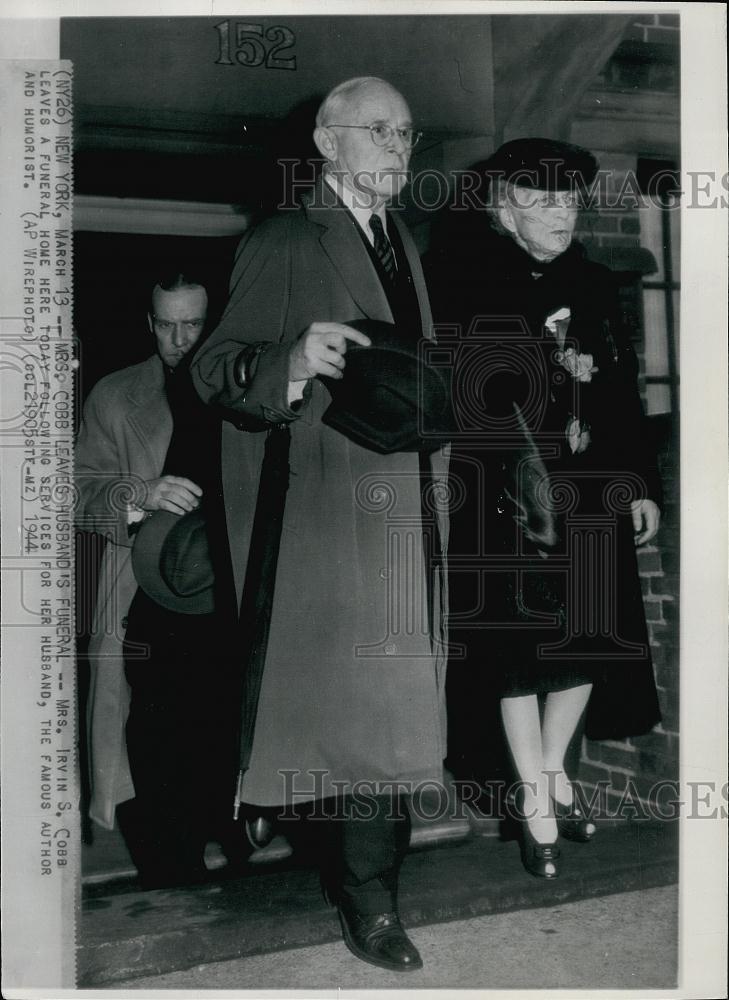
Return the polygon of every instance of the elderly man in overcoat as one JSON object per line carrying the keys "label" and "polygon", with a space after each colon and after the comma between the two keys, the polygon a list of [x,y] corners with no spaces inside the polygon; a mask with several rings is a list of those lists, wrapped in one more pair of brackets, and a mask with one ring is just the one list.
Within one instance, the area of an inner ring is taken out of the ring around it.
{"label": "elderly man in overcoat", "polygon": [[[415,453],[376,454],[321,422],[331,397],[320,377],[345,378],[348,345],[368,346],[368,338],[347,324],[361,319],[380,320],[430,336],[431,318],[418,252],[402,222],[385,208],[405,185],[412,146],[417,142],[406,101],[390,84],[375,78],[358,78],[339,85],[326,97],[317,116],[314,140],[325,161],[324,173],[300,208],[279,213],[244,238],[237,255],[228,305],[220,324],[192,362],[193,377],[201,397],[260,422],[260,432],[224,425],[222,458],[229,541],[239,601],[243,590],[259,479],[267,436],[277,424],[290,428],[290,483],[285,507],[267,651],[250,762],[241,789],[244,802],[266,807],[337,797],[346,803],[328,890],[339,911],[345,943],[359,958],[389,969],[419,969],[421,958],[400,924],[397,909],[397,876],[409,838],[409,817],[397,792],[410,792],[423,782],[442,779],[443,739],[443,601],[441,576],[436,570],[430,616],[426,596],[430,566],[423,549],[421,462]],[[446,474],[444,456],[434,453],[427,474],[437,480]],[[370,807],[352,808],[366,789]],[[445,525],[439,513],[441,542],[445,542]]]}

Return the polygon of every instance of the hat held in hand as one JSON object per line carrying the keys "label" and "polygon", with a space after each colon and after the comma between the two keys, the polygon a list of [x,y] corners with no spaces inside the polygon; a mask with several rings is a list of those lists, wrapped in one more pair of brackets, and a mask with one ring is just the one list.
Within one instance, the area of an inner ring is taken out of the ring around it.
{"label": "hat held in hand", "polygon": [[321,378],[331,393],[332,402],[322,417],[323,422],[364,448],[383,454],[401,451],[433,452],[451,435],[452,429],[447,378],[442,371],[426,362],[421,353],[420,338],[387,322],[368,319],[358,319],[345,324],[367,335],[372,342],[370,348],[348,342],[342,379]]}
{"label": "hat held in hand", "polygon": [[142,524],[136,536],[132,552],[132,566],[137,583],[147,595],[164,608],[185,614],[206,614],[214,611],[214,576],[204,515],[201,507],[182,515],[163,510],[154,511]]}

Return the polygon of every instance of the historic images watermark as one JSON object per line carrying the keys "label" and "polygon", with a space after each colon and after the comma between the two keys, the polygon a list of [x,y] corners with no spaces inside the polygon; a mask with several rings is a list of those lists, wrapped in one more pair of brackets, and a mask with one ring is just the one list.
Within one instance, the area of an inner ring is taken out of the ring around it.
{"label": "historic images watermark", "polygon": [[[667,169],[655,173],[645,187],[633,170],[600,169],[588,184],[578,172],[570,174],[568,190],[578,208],[590,211],[621,211],[654,206],[678,210],[682,205],[690,209],[725,209],[729,207],[729,175],[712,169],[680,172]],[[529,191],[537,179],[534,172],[523,170],[508,175],[503,171],[489,171],[484,163],[484,169],[444,170],[429,168],[418,170],[387,171],[388,176],[396,172],[404,183],[394,186],[389,208],[397,211],[410,204],[420,211],[431,213],[447,210],[456,212],[477,211],[487,212],[496,208],[500,197],[513,198],[514,187],[519,186],[519,206],[529,208],[538,204],[544,192]],[[277,210],[299,210],[301,194],[314,193],[313,207],[343,208],[333,188],[326,185],[312,193],[315,179],[323,164],[321,158],[306,158],[282,158],[278,160],[280,188]],[[378,171],[360,171],[351,177],[356,207],[366,210],[375,208],[374,187],[386,177]],[[345,173],[327,168],[331,179],[343,184]],[[550,159],[544,165],[557,171],[563,161]]]}
{"label": "historic images watermark", "polygon": [[[455,780],[450,785],[436,781],[384,780],[365,778],[349,781],[334,779],[326,769],[306,770],[292,768],[279,771],[283,804],[276,814],[276,819],[283,821],[299,819],[303,813],[307,819],[370,819],[382,809],[391,818],[400,810],[405,799],[413,816],[421,821],[466,820],[475,812],[479,818],[505,821],[525,818],[520,804],[522,789],[535,790],[532,783],[520,781],[507,782],[503,780],[483,782]],[[665,778],[640,793],[633,779],[628,779],[623,789],[616,789],[607,779],[588,788],[575,784],[576,803],[588,818],[601,821],[636,820],[674,821],[680,818],[691,820],[726,820],[729,816],[729,785],[710,781],[681,781]],[[558,772],[548,772],[551,786]],[[528,812],[525,817],[533,818],[537,812]]]}
{"label": "historic images watermark", "polygon": [[[420,411],[419,436],[435,451],[451,442],[464,443],[485,461],[508,451],[515,458],[498,507],[504,519],[516,519],[523,527],[514,552],[496,553],[486,545],[469,552],[451,552],[448,557],[449,573],[471,575],[477,594],[471,612],[450,617],[450,625],[479,629],[554,628],[554,643],[543,644],[542,658],[585,659],[578,640],[587,625],[603,642],[590,650],[589,658],[621,660],[644,657],[644,646],[626,641],[615,630],[615,603],[620,582],[615,568],[620,519],[630,515],[631,504],[647,495],[647,485],[637,474],[590,467],[570,475],[547,473],[543,459],[556,456],[569,428],[544,425],[547,399],[540,387],[550,384],[567,396],[567,409],[578,411],[578,379],[570,378],[560,358],[572,348],[569,336],[560,347],[548,332],[532,337],[522,316],[476,316],[467,330],[443,325],[435,340],[422,339],[417,348],[422,363],[441,373],[452,405],[451,427],[433,429]],[[395,664],[414,634],[430,635],[429,579],[444,571],[439,521],[468,501],[475,509],[487,502],[486,485],[480,478],[475,487],[483,494],[474,498],[462,464],[453,453],[447,478],[432,478],[422,489],[422,510],[413,516],[401,499],[411,494],[418,471],[370,473],[357,483],[354,500],[362,512],[383,519],[383,561],[375,584],[386,600],[388,629],[385,636],[355,636],[357,657],[390,657]],[[80,471],[66,496],[77,510],[81,483],[102,499],[107,515],[102,522],[96,514],[93,527],[112,537],[119,524],[126,525],[129,509],[143,505],[147,485],[139,476]],[[499,620],[487,608],[487,581],[492,574],[519,576],[526,584],[518,597],[523,602],[521,621]],[[557,547],[550,541],[549,560],[539,545],[544,526],[525,518],[517,500],[525,486],[548,517],[560,520],[562,539]],[[502,413],[491,406],[490,383],[502,377],[505,369],[520,379],[525,391],[514,407]],[[529,607],[530,584],[547,573],[565,588],[565,608]],[[109,603],[95,626],[122,641],[124,628],[121,609]],[[94,597],[90,574],[81,573],[77,590],[81,621],[90,621]],[[600,508],[587,516],[579,507],[580,491],[586,487],[601,496]],[[460,658],[465,653],[456,640],[445,650],[452,659]],[[88,517],[76,514],[76,528],[92,527]],[[148,654],[141,645],[135,654],[142,661]]]}
{"label": "historic images watermark", "polygon": [[[372,472],[358,482],[354,499],[362,512],[383,519],[384,563],[377,583],[387,603],[388,635],[356,645],[358,657],[406,656],[409,637],[429,634],[428,597],[445,567],[441,531],[444,515],[457,512],[466,502],[475,513],[491,505],[511,541],[499,546],[484,529],[475,529],[467,552],[450,547],[446,558],[449,577],[467,579],[472,595],[471,608],[449,613],[450,636],[445,651],[452,661],[467,655],[458,641],[458,630],[553,630],[554,640],[540,643],[541,659],[620,661],[644,658],[646,646],[618,634],[619,555],[633,506],[649,496],[646,480],[636,472],[604,467],[594,462],[564,468],[549,466],[564,448],[588,450],[590,427],[573,416],[580,412],[580,382],[590,380],[600,365],[617,364],[619,348],[608,336],[608,357],[588,359],[583,376],[570,377],[567,362],[579,347],[568,335],[559,345],[548,329],[534,337],[522,316],[476,315],[468,328],[441,325],[436,338],[418,343],[421,363],[442,374],[449,402],[448,429],[432,427],[422,391],[418,432],[427,449],[450,449],[449,473],[423,484],[421,510],[414,516],[401,501],[422,473],[409,471]],[[519,618],[499,615],[499,602],[492,601],[495,587],[512,588],[519,605]],[[565,421],[556,424],[548,414],[550,399],[546,389],[561,392]],[[521,395],[507,399],[498,388],[506,375]],[[494,496],[490,473],[499,478],[500,494]],[[590,635],[589,650],[582,639]]]}

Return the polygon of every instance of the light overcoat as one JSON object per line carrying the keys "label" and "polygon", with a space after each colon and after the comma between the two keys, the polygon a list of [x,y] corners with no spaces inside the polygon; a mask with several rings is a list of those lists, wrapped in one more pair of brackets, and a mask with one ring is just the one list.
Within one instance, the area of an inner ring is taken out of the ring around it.
{"label": "light overcoat", "polygon": [[157,354],[143,362],[107,376],[95,385],[86,402],[75,450],[76,483],[78,488],[77,527],[106,536],[107,541],[100,569],[89,651],[91,678],[87,717],[91,788],[90,817],[105,828],[113,828],[115,806],[135,795],[127,758],[125,728],[129,707],[129,691],[124,671],[123,645],[128,611],[137,587],[130,560],[133,537],[129,532],[127,508],[138,500],[145,481],[160,477],[172,432],[172,419],[164,392],[163,365]]}
{"label": "light overcoat", "polygon": [[[290,475],[268,647],[250,768],[244,781],[243,800],[260,806],[321,797],[371,783],[398,780],[416,783],[441,779],[444,750],[444,575],[436,573],[433,629],[428,623],[418,455],[403,453],[382,456],[362,448],[320,422],[331,398],[322,382],[312,379],[299,412],[288,404],[288,358],[291,345],[313,321],[394,320],[378,274],[352,218],[321,182],[302,209],[282,213],[245,237],[237,254],[228,306],[220,324],[193,360],[193,377],[202,398],[271,423],[288,422],[291,429]],[[244,431],[227,422],[223,427],[222,462],[228,533],[238,600],[242,591],[266,431]],[[430,335],[431,319],[419,256],[405,227],[391,214],[387,225],[397,226],[412,274],[423,334]],[[246,344],[268,342],[247,393],[237,386],[234,376],[234,362]],[[444,454],[432,456],[433,477],[442,482],[448,469]],[[435,504],[443,542],[447,540],[443,496]]]}

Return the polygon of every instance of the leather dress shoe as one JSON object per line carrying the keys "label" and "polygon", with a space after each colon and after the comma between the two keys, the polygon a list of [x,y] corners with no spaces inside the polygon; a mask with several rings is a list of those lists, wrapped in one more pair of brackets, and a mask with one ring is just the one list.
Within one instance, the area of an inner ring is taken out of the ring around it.
{"label": "leather dress shoe", "polygon": [[501,840],[515,840],[519,842],[522,863],[527,872],[539,878],[553,879],[559,876],[560,847],[555,843],[542,843],[536,840],[530,829],[522,807],[516,800],[512,799],[507,815],[501,823]]}
{"label": "leather dress shoe", "polygon": [[554,810],[559,833],[567,840],[586,843],[592,839],[596,831],[596,826],[584,813],[577,804],[575,799],[571,806],[566,806],[553,799]]}
{"label": "leather dress shoe", "polygon": [[396,912],[385,912],[377,914],[361,914],[342,901],[338,909],[345,944],[354,955],[364,961],[391,971],[414,971],[422,968],[423,964],[419,953],[404,931]]}
{"label": "leather dress shoe", "polygon": [[253,848],[259,849],[267,846],[273,839],[275,835],[275,831],[273,823],[265,816],[260,815],[252,820],[248,820],[245,825],[247,839]]}
{"label": "leather dress shoe", "polygon": [[560,848],[555,844],[544,844],[537,841],[529,829],[527,823],[523,820],[520,841],[521,856],[524,867],[528,872],[536,877],[551,879],[557,878],[560,874],[559,869]]}

